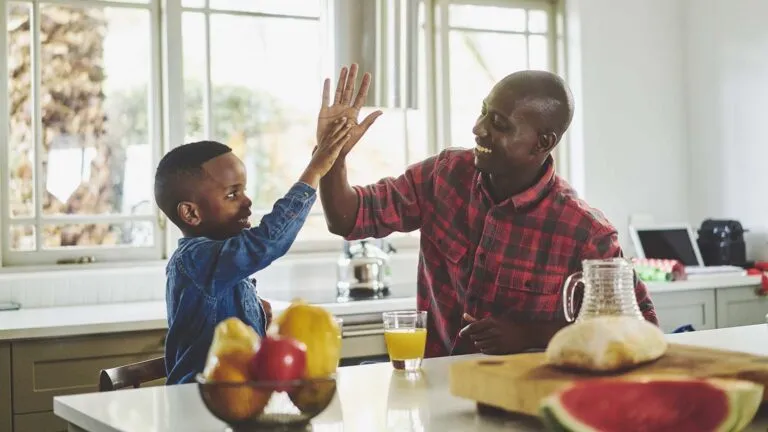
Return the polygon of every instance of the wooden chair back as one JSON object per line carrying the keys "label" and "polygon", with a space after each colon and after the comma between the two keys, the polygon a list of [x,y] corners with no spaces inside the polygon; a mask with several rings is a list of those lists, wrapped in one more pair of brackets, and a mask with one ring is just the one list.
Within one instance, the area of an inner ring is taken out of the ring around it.
{"label": "wooden chair back", "polygon": [[139,388],[141,384],[161,379],[166,377],[165,361],[164,357],[160,357],[109,369],[101,369],[99,380],[99,392],[118,390],[125,388]]}

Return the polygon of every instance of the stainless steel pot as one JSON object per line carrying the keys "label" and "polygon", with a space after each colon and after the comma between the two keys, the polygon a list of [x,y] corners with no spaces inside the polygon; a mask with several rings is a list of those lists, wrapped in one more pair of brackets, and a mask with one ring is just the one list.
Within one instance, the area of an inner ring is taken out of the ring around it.
{"label": "stainless steel pot", "polygon": [[389,287],[389,255],[380,248],[367,241],[361,241],[357,244],[345,243],[344,251],[337,262],[337,290],[339,296],[371,296],[376,295]]}

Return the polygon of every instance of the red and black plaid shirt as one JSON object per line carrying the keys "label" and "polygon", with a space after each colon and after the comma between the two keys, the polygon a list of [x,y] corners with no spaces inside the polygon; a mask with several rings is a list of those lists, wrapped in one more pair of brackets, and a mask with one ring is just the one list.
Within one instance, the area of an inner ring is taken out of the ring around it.
{"label": "red and black plaid shirt", "polygon": [[[523,320],[564,321],[561,296],[564,280],[571,274],[581,270],[581,260],[622,256],[616,230],[600,212],[588,206],[565,181],[555,175],[553,159],[548,160],[544,175],[529,189],[495,205],[485,185],[482,174],[475,168],[472,150],[451,149],[411,166],[399,178],[387,178],[366,187],[355,187],[360,201],[355,227],[347,239],[382,237],[396,231],[405,232],[421,229],[418,271],[418,309],[428,311],[428,333],[426,357],[477,352],[472,343],[456,336],[464,324],[461,315],[465,312],[478,319],[490,316],[507,316]],[[638,280],[635,293],[641,310],[648,321],[657,323],[654,307],[644,284]]]}

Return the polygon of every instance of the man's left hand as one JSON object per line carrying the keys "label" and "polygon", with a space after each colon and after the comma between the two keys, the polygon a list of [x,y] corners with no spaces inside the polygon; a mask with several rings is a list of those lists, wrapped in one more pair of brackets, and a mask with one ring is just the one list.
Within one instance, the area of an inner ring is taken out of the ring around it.
{"label": "man's left hand", "polygon": [[489,317],[478,320],[468,314],[464,314],[463,318],[470,323],[459,332],[459,337],[469,337],[482,354],[499,355],[519,353],[530,348],[525,330],[519,324],[505,321],[499,318]]}

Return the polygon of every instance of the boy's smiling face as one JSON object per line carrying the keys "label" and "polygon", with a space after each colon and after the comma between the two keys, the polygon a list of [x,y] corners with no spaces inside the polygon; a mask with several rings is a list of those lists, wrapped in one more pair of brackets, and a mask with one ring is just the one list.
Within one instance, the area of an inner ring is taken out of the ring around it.
{"label": "boy's smiling face", "polygon": [[216,157],[202,164],[203,174],[195,183],[193,194],[194,198],[193,202],[183,202],[179,204],[178,209],[180,218],[187,223],[191,234],[219,240],[229,238],[239,234],[242,230],[251,227],[248,219],[251,214],[250,209],[252,202],[245,193],[245,188],[247,177],[245,167],[241,160],[231,152]]}

